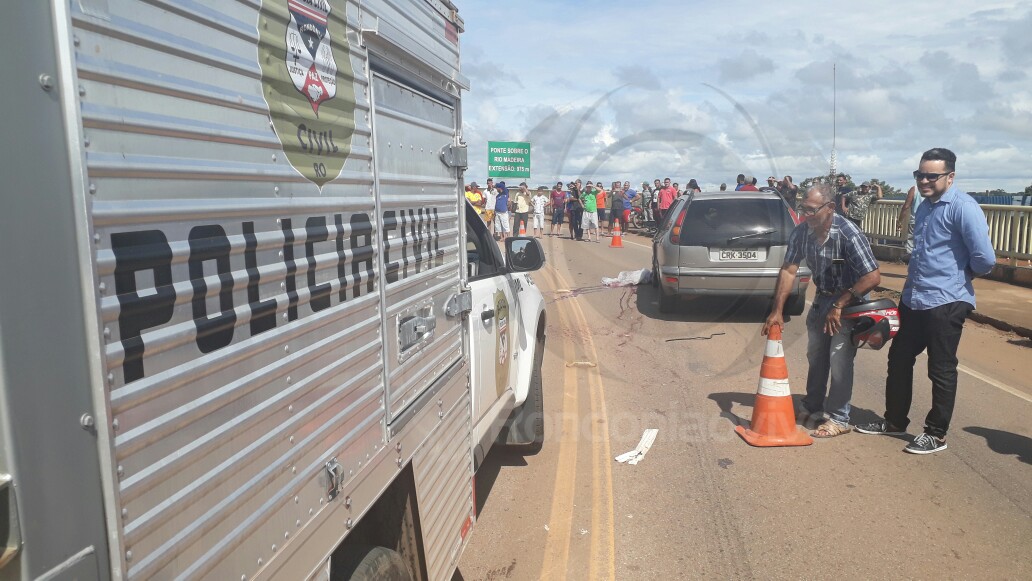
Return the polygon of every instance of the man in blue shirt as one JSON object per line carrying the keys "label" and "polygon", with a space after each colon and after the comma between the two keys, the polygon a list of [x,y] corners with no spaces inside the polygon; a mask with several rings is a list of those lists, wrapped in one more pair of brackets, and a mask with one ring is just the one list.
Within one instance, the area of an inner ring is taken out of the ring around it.
{"label": "man in blue shirt", "polygon": [[957,387],[957,351],[965,318],[976,307],[972,277],[989,274],[996,262],[985,215],[974,199],[954,186],[956,155],[948,149],[936,148],[923,153],[918,171],[914,172],[918,190],[924,201],[916,210],[913,251],[900,305],[900,329],[890,348],[886,384],[886,409],[884,420],[857,427],[858,432],[873,434],[904,434],[908,425],[913,387],[913,370],[917,355],[928,348],[928,375],[932,383],[932,408],[926,417],[924,431],[903,451],[927,455],[947,448],[945,440],[953,412]]}
{"label": "man in blue shirt", "polygon": [[503,241],[511,234],[511,228],[509,220],[509,191],[504,182],[499,181],[496,186],[497,193],[495,198],[494,217],[494,222],[496,238]]}
{"label": "man in blue shirt", "polygon": [[629,181],[625,181],[623,184],[624,196],[623,205],[624,203],[623,212],[623,226],[625,231],[630,220],[630,216],[633,206],[633,202],[637,199],[639,195],[636,190],[632,189]]}
{"label": "man in blue shirt", "polygon": [[826,411],[829,418],[811,434],[815,437],[828,438],[848,433],[854,362],[856,347],[851,340],[852,324],[841,320],[842,309],[863,296],[881,282],[880,270],[867,238],[854,223],[835,213],[833,192],[827,184],[820,184],[809,189],[803,197],[798,213],[806,220],[794,229],[790,236],[783,266],[779,272],[772,311],[761,332],[765,336],[772,326],[784,326],[783,309],[794,283],[800,263],[804,260],[812,272],[817,294],[806,320],[808,336],[807,360],[809,364],[806,392],[798,418],[805,424],[812,419],[818,419]]}

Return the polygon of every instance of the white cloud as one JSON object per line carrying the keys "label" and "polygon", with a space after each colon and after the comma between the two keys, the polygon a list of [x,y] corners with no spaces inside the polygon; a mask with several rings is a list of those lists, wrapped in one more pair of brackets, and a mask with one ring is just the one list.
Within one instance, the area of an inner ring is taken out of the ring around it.
{"label": "white cloud", "polygon": [[[767,175],[771,167],[800,179],[826,172],[832,143],[833,96],[837,102],[835,121],[840,168],[848,173],[883,179],[898,186],[908,184],[922,150],[936,146],[952,147],[958,154],[961,184],[966,171],[977,171],[979,181],[997,180],[988,187],[1019,191],[1032,181],[1032,164],[1023,151],[1032,152],[1032,79],[1027,72],[1032,62],[1032,10],[1022,2],[995,0],[954,2],[940,26],[928,26],[929,14],[941,13],[942,4],[928,0],[899,3],[880,0],[862,5],[832,5],[814,0],[798,0],[788,14],[781,5],[749,0],[739,0],[731,6],[655,0],[635,4],[593,3],[587,11],[582,2],[525,0],[517,5],[471,0],[459,5],[466,22],[463,44],[464,72],[472,78],[474,89],[465,96],[466,138],[471,148],[469,178],[483,180],[486,140],[525,137],[533,142],[534,181],[573,177],[589,170],[604,182],[619,178],[635,182],[669,174],[683,182],[692,176],[707,184],[731,183],[738,172]],[[570,23],[599,35],[571,34]],[[832,65],[837,68],[836,95],[832,92]],[[691,22],[686,28],[669,26],[675,22]],[[499,22],[505,22],[505,35],[498,36]]]}
{"label": "white cloud", "polygon": [[734,57],[723,59],[719,62],[720,81],[725,82],[738,82],[750,80],[765,73],[771,73],[774,69],[774,61],[767,57],[760,55],[754,48],[747,48]]}
{"label": "white cloud", "polygon": [[609,124],[605,124],[593,138],[592,141],[605,147],[608,147],[612,145],[617,141],[613,134],[614,127]]}

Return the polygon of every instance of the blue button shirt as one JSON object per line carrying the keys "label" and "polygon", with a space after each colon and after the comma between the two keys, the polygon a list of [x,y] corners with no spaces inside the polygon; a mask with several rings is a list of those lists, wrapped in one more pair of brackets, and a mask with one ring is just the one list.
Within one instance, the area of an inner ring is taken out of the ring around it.
{"label": "blue button shirt", "polygon": [[954,185],[935,203],[925,200],[916,210],[914,234],[914,250],[911,256],[908,274],[902,294],[902,302],[913,310],[926,310],[953,302],[964,301],[975,307],[975,299],[972,277],[988,274],[996,263],[995,251],[992,246],[984,213],[975,200]]}
{"label": "blue button shirt", "polygon": [[624,209],[628,210],[632,209],[632,204],[631,200],[637,196],[637,192],[633,188],[625,190],[624,205]]}
{"label": "blue button shirt", "polygon": [[826,239],[822,242],[818,240],[807,222],[800,223],[790,235],[784,263],[799,265],[803,260],[812,272],[813,279],[818,291],[824,293],[840,293],[850,288],[863,276],[878,269],[879,265],[873,254],[869,241],[856,225],[835,213]]}

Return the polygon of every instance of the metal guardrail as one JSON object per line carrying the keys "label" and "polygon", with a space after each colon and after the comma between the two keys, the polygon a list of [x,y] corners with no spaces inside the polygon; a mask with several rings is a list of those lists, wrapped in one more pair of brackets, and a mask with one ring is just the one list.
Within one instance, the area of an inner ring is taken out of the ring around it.
{"label": "metal guardrail", "polygon": [[[1032,260],[1032,206],[981,205],[988,224],[991,241],[998,258],[1008,259],[1011,266],[1016,266],[1018,260]],[[905,239],[905,229],[902,235],[898,233],[896,227],[899,214],[903,202],[898,200],[878,200],[871,205],[863,223],[863,231],[872,238],[902,243]]]}

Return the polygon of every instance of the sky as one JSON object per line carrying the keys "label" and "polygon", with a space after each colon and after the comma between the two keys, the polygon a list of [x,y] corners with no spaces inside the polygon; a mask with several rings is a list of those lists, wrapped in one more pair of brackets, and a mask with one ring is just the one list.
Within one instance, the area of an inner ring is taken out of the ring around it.
{"label": "sky", "polygon": [[464,134],[470,153],[466,180],[484,183],[488,140],[531,141],[531,186],[582,177],[605,183],[669,177],[682,184],[695,177],[704,190],[734,182],[738,172],[757,176],[762,184],[768,175],[792,175],[796,182],[828,172],[834,137],[837,167],[857,181],[876,177],[906,191],[923,150],[945,146],[958,154],[957,183],[963,190],[1022,192],[1032,178],[1032,3],[1011,1],[869,2],[833,6],[826,1],[794,0],[790,2],[662,0],[631,2],[579,0],[455,0],[466,27],[461,37],[462,69],[472,85],[463,102]]}

